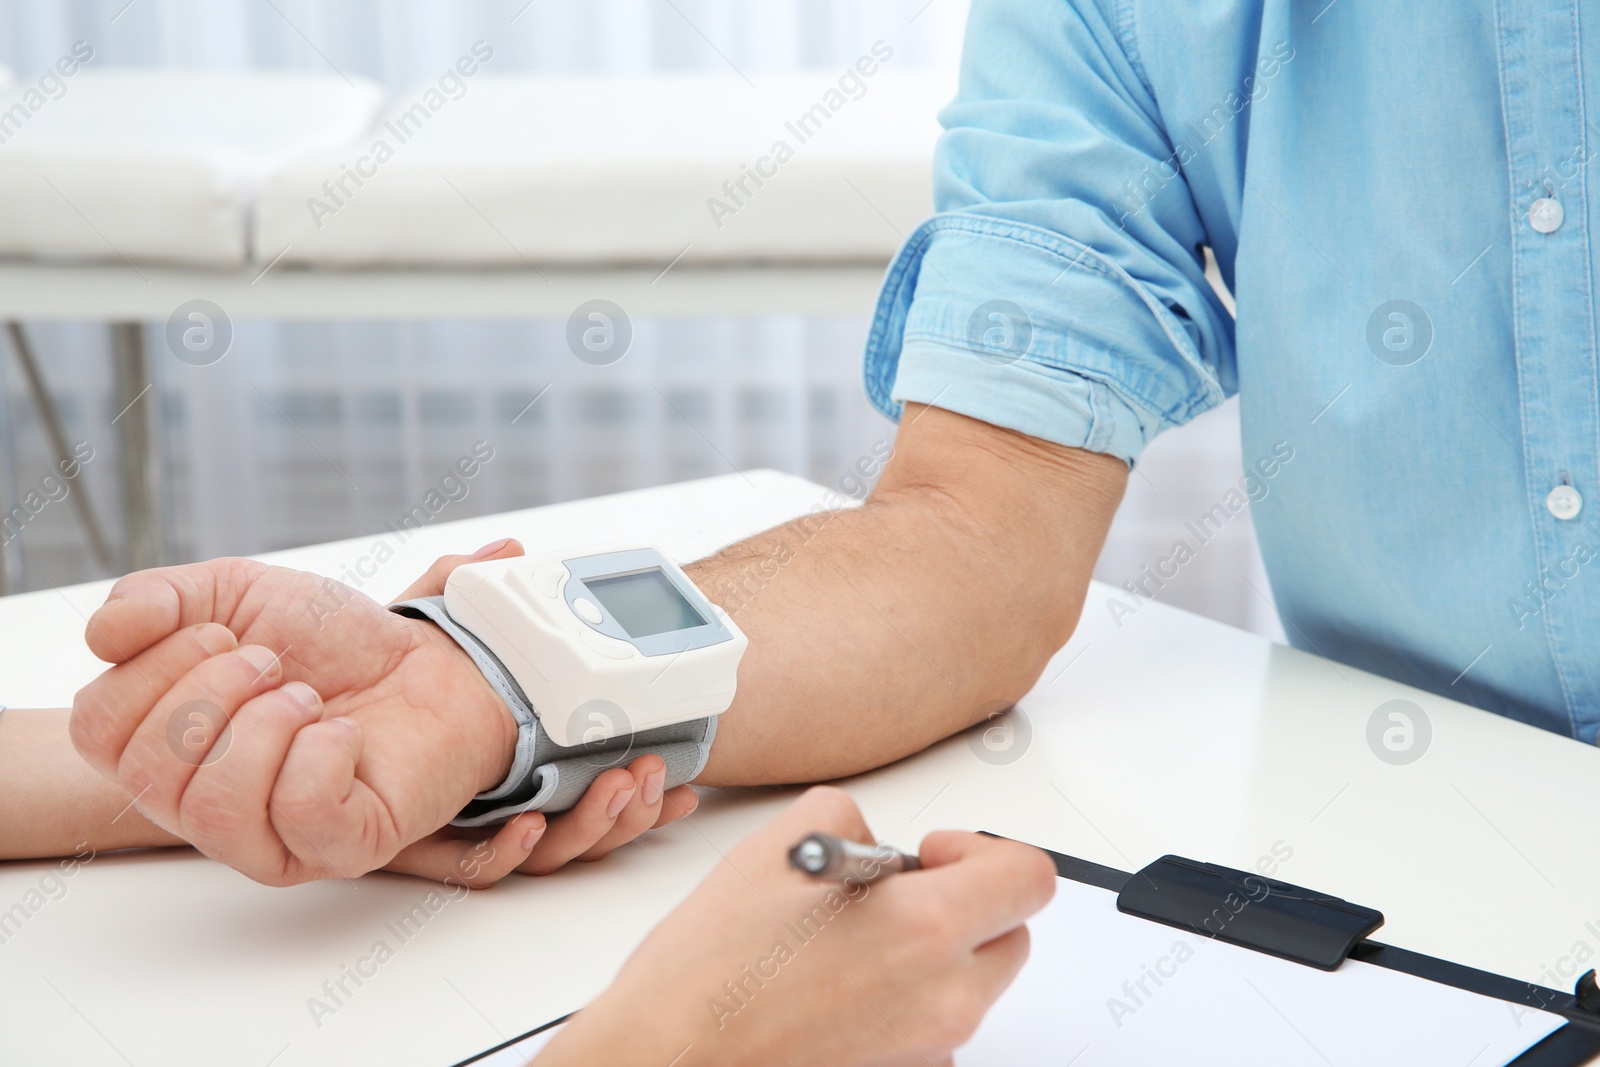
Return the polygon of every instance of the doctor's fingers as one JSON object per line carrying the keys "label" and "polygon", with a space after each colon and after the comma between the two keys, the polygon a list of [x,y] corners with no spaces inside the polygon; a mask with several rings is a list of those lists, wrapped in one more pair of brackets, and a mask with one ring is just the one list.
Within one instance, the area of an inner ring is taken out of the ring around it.
{"label": "doctor's fingers", "polygon": [[448,555],[438,558],[427,571],[396,597],[394,603],[417,598],[442,595],[449,576],[457,567],[469,563],[522,556],[525,551],[519,542],[510,537],[489,544],[469,555]]}
{"label": "doctor's fingers", "polygon": [[510,819],[490,836],[458,833],[446,827],[405,847],[385,866],[384,870],[474,889],[488,888],[516,871],[542,836],[547,824],[540,812],[525,812]]}

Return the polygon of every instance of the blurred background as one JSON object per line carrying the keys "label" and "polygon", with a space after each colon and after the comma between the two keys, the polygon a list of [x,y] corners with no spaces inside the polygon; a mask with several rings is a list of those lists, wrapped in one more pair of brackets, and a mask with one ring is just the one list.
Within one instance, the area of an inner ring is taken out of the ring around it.
{"label": "blurred background", "polygon": [[[128,566],[129,507],[119,422],[148,409],[156,550],[166,562],[263,551],[376,532],[402,519],[477,441],[491,441],[496,457],[439,518],[460,518],[763,466],[837,485],[895,429],[864,398],[859,361],[869,321],[870,291],[844,311],[816,299],[686,313],[631,310],[626,357],[602,366],[574,357],[566,314],[315,317],[232,314],[227,355],[208,365],[171,356],[162,315],[132,322],[147,353],[148,391],[124,407],[138,385],[116,382],[117,314],[11,313],[41,379],[36,390],[9,336],[0,357],[0,502],[9,516],[58,461],[47,414],[53,409],[68,443],[93,442],[95,457],[70,484],[80,500],[54,502],[7,528],[0,554],[8,593],[107,576]],[[550,107],[568,118],[591,157],[628,152],[630,92],[647,101],[652,79],[699,75],[753,88],[783,79],[816,98],[881,41],[892,42],[894,75],[930,87],[895,99],[932,117],[953,83],[966,7],[960,0],[512,0],[456,3],[280,0],[0,0],[0,61],[14,80],[0,113],[83,41],[94,51],[82,71],[103,78],[131,68],[172,72],[296,72],[381,98],[373,128],[482,41],[492,42],[494,78],[548,77]],[[1165,555],[1188,523],[1241,481],[1236,401],[1155,442],[1136,472],[1096,576],[1119,586]],[[72,287],[74,264],[98,258],[94,283],[119,270],[129,285],[174,265],[129,252],[115,225],[122,206],[92,208],[60,178],[38,200],[89,226],[108,246],[98,257],[22,236],[38,216],[25,197],[0,196],[0,250],[16,271],[51,266],[50,285]],[[1281,639],[1247,515],[1239,515],[1158,594],[1161,600]],[[152,115],[96,121],[71,78],[63,97],[34,112],[19,137],[1,121],[0,195],[67,164],[35,158],[85,136],[117,138]],[[673,151],[692,156],[701,129],[711,154],[728,95],[708,92]],[[230,145],[227,112],[161,132],[168,146],[192,137]],[[805,267],[837,261],[881,271],[887,251],[807,247]],[[277,265],[277,244],[245,251],[244,278],[297,269],[308,245]],[[894,231],[919,201],[851,186]],[[525,261],[499,267],[538,271],[545,261],[508,221],[500,237]],[[614,81],[615,124],[594,102],[570,77]],[[235,166],[226,188],[244,198],[275,180]],[[481,122],[483,104],[443,110],[432,124]],[[110,557],[99,559],[78,504],[89,502]],[[463,198],[492,229],[499,218],[462,179]],[[693,271],[699,252],[678,264],[643,254],[654,270]],[[623,176],[648,192],[652,167],[632,163]],[[260,245],[267,209],[256,205],[249,220]],[[78,126],[51,145],[49,134],[72,114]],[[569,251],[550,254],[561,270],[582,269]],[[429,128],[447,158],[449,134]],[[715,159],[722,173],[744,156]]]}

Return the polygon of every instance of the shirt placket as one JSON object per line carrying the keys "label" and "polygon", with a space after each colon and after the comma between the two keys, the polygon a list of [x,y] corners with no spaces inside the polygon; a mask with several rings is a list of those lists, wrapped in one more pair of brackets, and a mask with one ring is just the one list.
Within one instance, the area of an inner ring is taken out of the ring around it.
{"label": "shirt placket", "polygon": [[1538,569],[1513,596],[1535,596],[1574,735],[1593,742],[1600,722],[1600,598],[1588,593],[1600,579],[1600,385],[1597,381],[1586,174],[1567,179],[1571,158],[1588,159],[1578,15],[1574,0],[1499,0],[1495,10],[1510,185],[1512,290],[1520,427],[1496,427],[1522,454]]}

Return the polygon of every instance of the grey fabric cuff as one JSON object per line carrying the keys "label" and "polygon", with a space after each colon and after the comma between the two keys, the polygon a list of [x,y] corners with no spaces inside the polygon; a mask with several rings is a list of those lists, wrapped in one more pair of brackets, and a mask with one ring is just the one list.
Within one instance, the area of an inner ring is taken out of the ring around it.
{"label": "grey fabric cuff", "polygon": [[524,811],[561,812],[573,807],[599,775],[612,767],[628,765],[633,759],[650,752],[659,755],[666,764],[666,789],[690,782],[703,770],[716,732],[717,715],[610,738],[605,741],[569,747],[555,744],[542,727],[535,709],[512,674],[484,644],[450,617],[442,596],[415,599],[390,606],[396,613],[433,622],[465,650],[518,723],[518,737],[511,768],[503,783],[477,796],[451,824],[468,828],[501,823]]}

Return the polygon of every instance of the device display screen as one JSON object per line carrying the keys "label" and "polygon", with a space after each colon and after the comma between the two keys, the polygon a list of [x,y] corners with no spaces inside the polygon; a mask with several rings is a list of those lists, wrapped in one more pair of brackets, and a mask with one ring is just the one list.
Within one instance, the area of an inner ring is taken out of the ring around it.
{"label": "device display screen", "polygon": [[706,625],[706,621],[677,589],[659,567],[611,577],[585,579],[583,583],[630,637],[637,638]]}

